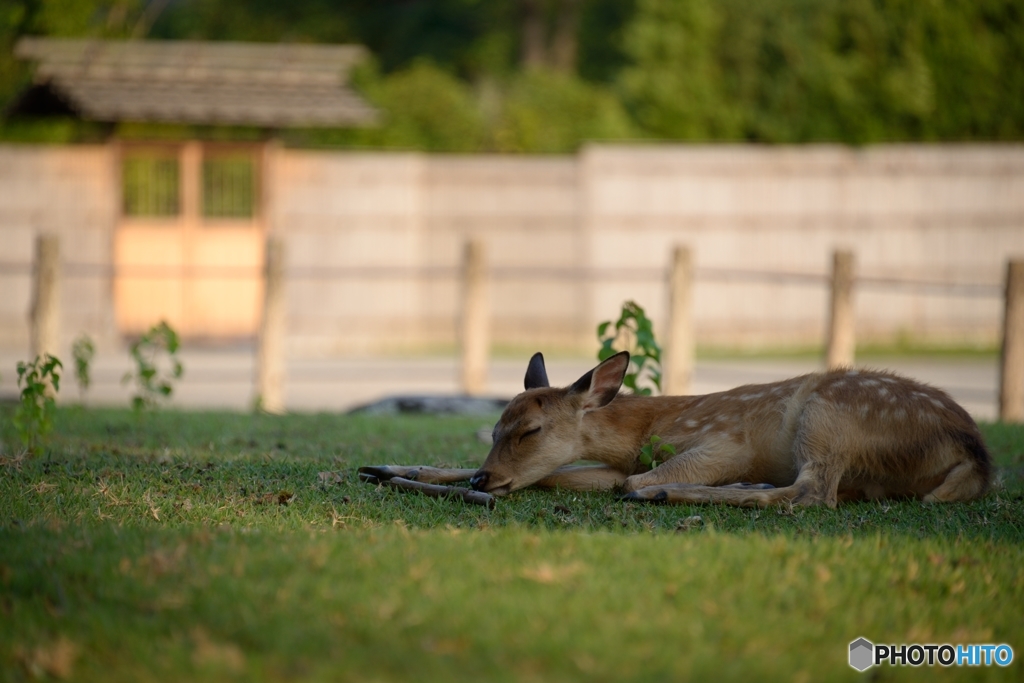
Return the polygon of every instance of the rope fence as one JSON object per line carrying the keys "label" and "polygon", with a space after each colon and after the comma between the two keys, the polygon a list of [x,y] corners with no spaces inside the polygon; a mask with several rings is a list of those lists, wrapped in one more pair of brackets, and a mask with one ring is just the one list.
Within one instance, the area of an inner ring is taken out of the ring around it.
{"label": "rope fence", "polygon": [[[256,280],[264,277],[264,268],[249,266],[177,266],[160,265],[142,266],[65,262],[60,265],[63,277],[69,279],[103,278],[162,279],[195,279]],[[567,268],[524,267],[493,267],[487,273],[493,281],[538,280],[574,282],[631,281],[652,283],[667,282],[671,274],[670,268]],[[440,280],[460,278],[460,267],[379,267],[362,266],[328,267],[306,266],[285,269],[285,277],[290,281],[432,279]],[[861,275],[854,278],[858,289],[915,293],[974,298],[997,298],[1003,296],[1003,286],[989,283],[935,281]],[[817,287],[827,286],[831,281],[830,274],[701,267],[694,269],[694,280],[702,282],[740,282]],[[0,276],[31,276],[35,271],[34,263],[0,261]]]}
{"label": "rope fence", "polygon": [[668,393],[686,394],[694,363],[692,300],[694,282],[767,284],[824,288],[830,291],[826,359],[829,368],[853,365],[855,326],[852,303],[854,291],[900,292],[947,297],[1004,300],[1002,352],[1000,362],[999,416],[1002,421],[1024,422],[1024,261],[1009,260],[1003,284],[944,281],[857,275],[852,251],[836,251],[830,274],[707,267],[694,267],[690,249],[677,245],[668,268],[569,268],[506,266],[488,267],[485,243],[473,240],[466,243],[461,264],[435,267],[319,266],[285,267],[285,242],[278,236],[269,237],[265,267],[174,265],[132,266],[59,260],[59,244],[55,235],[38,236],[33,263],[0,260],[0,276],[29,276],[32,280],[31,340],[33,356],[57,349],[58,281],[88,278],[258,280],[265,281],[262,322],[259,333],[257,394],[265,410],[283,410],[284,288],[287,282],[314,281],[447,280],[459,283],[460,346],[463,390],[471,395],[482,391],[489,351],[491,319],[489,289],[491,282],[536,281],[595,283],[612,281],[661,284],[668,289],[669,315],[664,374]]}

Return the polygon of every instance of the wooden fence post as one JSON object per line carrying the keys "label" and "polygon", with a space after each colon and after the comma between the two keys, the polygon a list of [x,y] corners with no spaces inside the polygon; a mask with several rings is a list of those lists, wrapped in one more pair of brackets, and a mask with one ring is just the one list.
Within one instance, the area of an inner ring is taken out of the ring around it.
{"label": "wooden fence post", "polygon": [[489,349],[489,307],[486,257],[484,245],[478,240],[469,240],[465,246],[463,260],[460,342],[461,360],[461,383],[463,392],[469,395],[479,395],[485,390]]}
{"label": "wooden fence post", "polygon": [[60,303],[59,238],[52,234],[41,234],[36,238],[32,302],[30,313],[30,351],[32,359],[44,354],[58,355],[60,328]]}
{"label": "wooden fence post", "polygon": [[666,367],[664,373],[664,393],[668,395],[684,395],[689,392],[694,364],[695,340],[692,315],[693,265],[691,249],[678,245],[674,250],[670,275],[668,345],[666,351]]}
{"label": "wooden fence post", "polygon": [[999,420],[1005,422],[1024,422],[1024,260],[1012,260],[1007,263],[1005,290],[1005,303],[1000,371]]}
{"label": "wooden fence post", "polygon": [[828,369],[853,366],[855,353],[855,321],[853,300],[855,272],[855,259],[852,251],[836,250],[833,255],[833,263],[829,323],[826,352],[826,365]]}
{"label": "wooden fence post", "polygon": [[282,238],[272,235],[267,238],[264,275],[265,281],[265,297],[258,343],[257,370],[257,396],[260,408],[269,413],[280,414],[284,412],[285,349],[286,313],[284,268],[285,250]]}

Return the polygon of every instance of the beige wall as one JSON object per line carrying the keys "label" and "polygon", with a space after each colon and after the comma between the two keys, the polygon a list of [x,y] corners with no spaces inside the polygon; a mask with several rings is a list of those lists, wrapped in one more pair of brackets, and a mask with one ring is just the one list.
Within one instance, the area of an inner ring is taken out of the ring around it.
{"label": "beige wall", "polygon": [[[31,299],[30,276],[25,266],[31,263],[36,233],[49,232],[61,236],[61,261],[105,267],[110,264],[116,203],[110,153],[106,146],[54,147],[0,146],[0,265],[0,326],[0,348],[28,352],[28,313]],[[94,269],[88,273],[64,268],[61,295],[62,302],[61,347],[69,349],[73,338],[83,331],[105,343],[113,343],[114,331],[110,276]],[[20,264],[22,268],[11,273],[7,264]]]}
{"label": "beige wall", "polygon": [[[286,237],[290,274],[288,297],[291,350],[298,355],[450,347],[454,342],[457,322],[458,272],[464,241],[473,236],[486,242],[489,263],[496,270],[491,292],[496,315],[493,337],[499,344],[547,343],[564,345],[577,342],[587,314],[582,283],[563,283],[556,287],[510,278],[507,269],[524,266],[577,267],[585,265],[577,206],[576,162],[571,158],[435,157],[413,154],[349,154],[285,151],[275,160],[272,228]],[[333,280],[324,277],[323,269],[361,269]]]}
{"label": "beige wall", "polygon": [[[389,346],[419,337],[422,300],[416,279],[408,275],[390,276],[384,270],[407,270],[419,267],[422,257],[422,180],[424,159],[416,155],[332,154],[297,151],[280,151],[273,163],[270,226],[285,237],[289,279],[287,289],[290,348],[297,354],[337,354],[369,348],[381,342]],[[329,269],[362,269],[360,276],[334,277]]]}
{"label": "beige wall", "polygon": [[[425,208],[426,258],[429,264],[457,268],[465,239],[474,238],[485,243],[488,262],[492,269],[491,298],[494,314],[492,338],[499,345],[552,345],[577,338],[588,317],[582,282],[562,281],[555,286],[515,272],[527,268],[573,269],[586,266],[577,205],[577,164],[570,158],[493,157],[431,158],[426,178]],[[431,326],[436,330],[451,329],[457,290],[453,281],[438,281],[430,287]]]}
{"label": "beige wall", "polygon": [[[484,239],[493,269],[494,343],[503,347],[588,348],[597,322],[615,315],[624,298],[637,299],[661,324],[665,307],[663,276],[672,244],[690,244],[698,267],[696,318],[698,343],[737,346],[819,344],[823,334],[827,290],[815,282],[781,283],[728,279],[723,271],[779,271],[825,275],[834,247],[854,248],[861,276],[1000,285],[1005,259],[1024,254],[1024,146],[877,147],[860,150],[823,146],[799,148],[599,145],[571,157],[433,156],[411,153],[353,153],[275,150],[269,171],[270,197],[269,227],[287,238],[289,346],[295,356],[448,347],[455,341],[458,290],[455,276],[465,238]],[[104,147],[46,148],[0,146],[0,262],[29,262],[33,235],[44,229],[62,234],[65,261],[108,263],[116,210],[111,158]],[[998,297],[943,296],[930,292],[862,288],[856,297],[860,339],[885,339],[907,334],[925,340],[992,343],[998,335],[1001,302]],[[93,278],[67,281],[64,329],[68,339],[80,329],[97,336],[114,336],[108,280]],[[28,275],[0,273],[0,345],[27,348]],[[591,279],[572,279],[568,272],[588,272]]]}
{"label": "beige wall", "polygon": [[[743,269],[826,274],[834,248],[852,248],[857,254],[859,276],[1000,285],[1005,259],[1014,254],[1024,257],[1024,147],[898,146],[854,150],[838,147],[771,148],[654,146],[650,147],[592,147],[581,156],[588,197],[585,220],[594,266],[666,264],[670,245],[679,241],[693,246],[698,269]],[[825,290],[815,285],[725,282],[699,277],[695,293],[698,342],[734,345],[804,343],[822,338],[826,303]],[[856,298],[858,333],[862,339],[884,339],[905,334],[940,341],[993,341],[998,333],[1001,302],[995,297],[936,296],[906,289],[861,289]],[[608,283],[594,290],[595,312],[613,308],[624,296],[638,296],[656,312],[664,310],[663,288],[653,285],[642,288],[626,283]]]}

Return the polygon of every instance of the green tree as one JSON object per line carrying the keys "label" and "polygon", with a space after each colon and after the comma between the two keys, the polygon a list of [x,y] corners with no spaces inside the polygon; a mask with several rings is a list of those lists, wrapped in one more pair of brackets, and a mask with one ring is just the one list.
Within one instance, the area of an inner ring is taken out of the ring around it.
{"label": "green tree", "polygon": [[627,113],[613,92],[602,86],[590,84],[575,77],[537,68],[517,74],[509,83],[504,93],[499,115],[491,132],[494,149],[505,152],[532,152],[561,153],[574,151],[587,140],[618,140],[635,137],[636,131]]}
{"label": "green tree", "polygon": [[715,45],[720,36],[721,18],[713,0],[638,0],[636,14],[625,32],[624,49],[632,63],[623,69],[619,79],[626,100],[638,122],[649,133],[659,138],[692,140],[731,139],[737,136],[739,129],[739,112],[726,100],[721,86],[722,76],[715,54]]}
{"label": "green tree", "polygon": [[661,138],[691,140],[748,140],[778,143],[827,141],[855,144],[895,141],[1010,140],[1024,138],[1024,11],[1017,0],[760,0],[637,0],[636,10],[625,30],[624,51],[630,62],[618,75],[622,92],[640,126]]}
{"label": "green tree", "polygon": [[[127,37],[142,16],[143,0],[1,0],[0,5],[0,111],[4,111],[31,82],[31,70],[29,65],[15,57],[14,50],[17,41],[24,36],[89,37],[100,38]],[[72,120],[26,121],[5,121],[0,118],[0,138],[26,139],[53,142],[72,142],[82,137],[95,135],[94,127]]]}
{"label": "green tree", "polygon": [[[1019,0],[563,0],[211,0],[10,0],[0,3],[0,107],[8,104],[30,81],[29,67],[13,57],[13,44],[22,35],[353,43],[368,46],[381,70],[361,79],[358,87],[386,113],[378,130],[288,131],[291,144],[421,149],[429,151],[574,151],[584,140],[651,137],[669,140],[850,143],[1024,139],[1024,8]],[[52,123],[3,122],[0,137],[70,142],[101,137],[106,129],[69,120]],[[218,137],[249,136],[259,132],[233,129],[215,132]],[[118,135],[139,127],[121,125]]]}
{"label": "green tree", "polygon": [[915,131],[935,107],[931,69],[921,54],[922,33],[912,19],[887,18],[879,5],[868,0],[767,0],[754,6],[735,0],[722,0],[719,6],[730,32],[723,32],[718,51],[726,96],[742,114],[742,138],[772,142],[836,141],[854,143],[916,138]]}
{"label": "green tree", "polygon": [[381,147],[418,149],[424,151],[469,152],[480,149],[484,136],[483,121],[472,90],[468,85],[424,58],[408,68],[366,84],[363,88],[369,99],[385,113],[380,127],[357,132],[356,139],[363,143]]}

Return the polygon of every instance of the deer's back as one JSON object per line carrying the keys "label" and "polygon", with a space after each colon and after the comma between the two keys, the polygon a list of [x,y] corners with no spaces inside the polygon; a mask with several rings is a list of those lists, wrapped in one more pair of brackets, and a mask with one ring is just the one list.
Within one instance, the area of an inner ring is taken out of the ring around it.
{"label": "deer's back", "polygon": [[712,447],[724,456],[746,461],[753,479],[778,484],[790,484],[805,457],[829,457],[846,471],[848,477],[888,478],[901,482],[918,478],[928,479],[941,477],[957,462],[970,457],[988,472],[990,460],[975,422],[945,391],[888,372],[840,370],[806,375],[774,383],[743,386],[723,392],[693,397],[667,397],[653,422],[651,431],[674,444],[678,452],[699,447]]}

